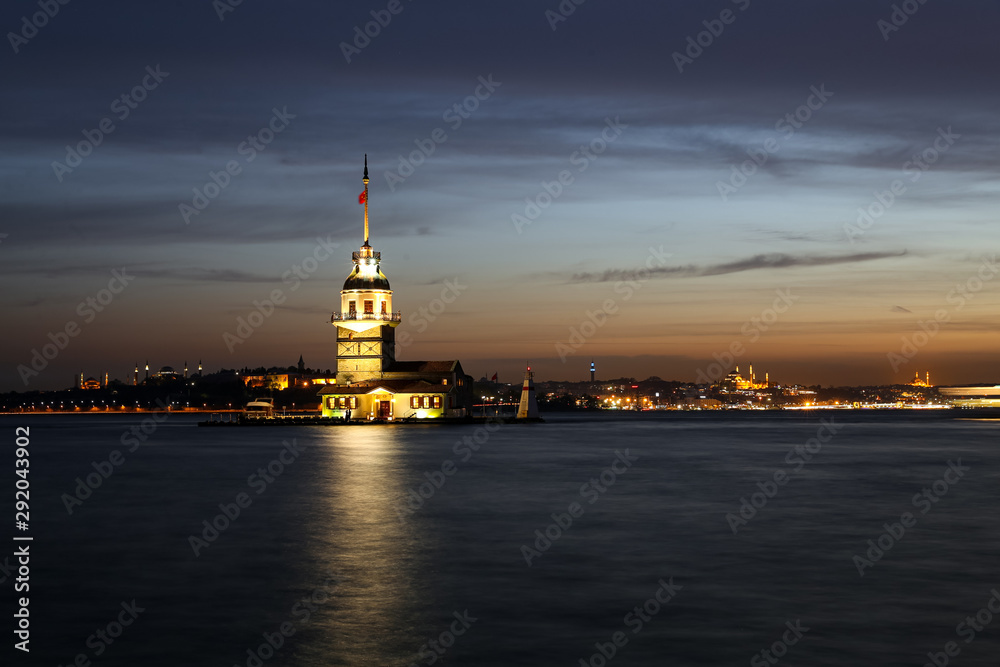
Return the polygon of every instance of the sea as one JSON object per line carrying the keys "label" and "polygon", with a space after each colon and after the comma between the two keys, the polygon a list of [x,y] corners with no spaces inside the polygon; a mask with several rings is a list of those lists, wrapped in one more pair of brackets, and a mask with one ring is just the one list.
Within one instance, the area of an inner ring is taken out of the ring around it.
{"label": "sea", "polygon": [[[1000,421],[933,411],[554,414],[542,424],[291,426],[199,429],[200,415],[102,415],[0,416],[5,438],[3,509],[9,528],[2,554],[4,665],[299,667],[444,665],[496,666],[757,665],[845,666],[1000,666]],[[28,429],[30,516],[24,531],[14,524],[16,428]],[[21,597],[28,598],[29,652],[14,649]],[[30,556],[19,576],[16,552],[27,545]]]}

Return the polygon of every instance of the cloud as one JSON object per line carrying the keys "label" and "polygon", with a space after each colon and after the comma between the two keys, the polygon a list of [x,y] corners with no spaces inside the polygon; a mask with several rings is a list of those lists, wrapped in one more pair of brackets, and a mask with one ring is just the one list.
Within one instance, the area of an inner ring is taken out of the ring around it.
{"label": "cloud", "polygon": [[[65,278],[69,276],[107,276],[112,268],[122,268],[127,274],[147,278],[160,278],[201,282],[246,283],[270,283],[280,281],[280,276],[247,272],[238,269],[191,267],[153,268],[147,265],[140,268],[124,265],[114,267],[98,264],[86,265],[29,266],[22,265],[0,266],[0,275],[36,275],[51,278]],[[38,298],[23,301],[21,305],[29,307],[40,305],[44,301]]]}
{"label": "cloud", "polygon": [[[857,263],[906,256],[906,250],[896,253],[885,252],[855,253],[846,255],[824,256],[803,256],[797,257],[782,253],[759,254],[742,260],[706,266],[691,265],[653,268],[648,271],[649,277],[662,278],[675,276],[690,277],[702,277],[724,275],[762,269],[781,269],[797,267],[810,267]],[[634,269],[609,269],[599,273],[589,272],[574,273],[570,279],[569,283],[599,283],[634,279],[640,274]]]}

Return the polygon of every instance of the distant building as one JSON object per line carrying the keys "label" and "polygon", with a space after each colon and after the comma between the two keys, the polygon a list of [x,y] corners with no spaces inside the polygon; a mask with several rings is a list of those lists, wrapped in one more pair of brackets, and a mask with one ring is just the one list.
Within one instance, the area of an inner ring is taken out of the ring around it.
{"label": "distant building", "polygon": [[392,292],[388,280],[380,268],[380,254],[369,245],[368,194],[369,181],[366,158],[363,182],[366,189],[359,199],[365,206],[364,243],[352,257],[354,266],[341,291],[341,310],[332,314],[331,323],[337,330],[336,384],[328,384],[320,391],[322,415],[329,417],[343,417],[349,413],[352,419],[380,419],[458,417],[472,415],[473,378],[465,374],[458,360],[400,362],[395,359],[395,328],[401,323],[401,313],[392,310]]}
{"label": "distant building", "polygon": [[263,375],[244,375],[240,376],[244,383],[249,388],[260,388],[272,390],[284,390],[288,388],[290,384],[290,373],[270,373]]}
{"label": "distant building", "polygon": [[94,390],[107,387],[109,383],[108,372],[104,372],[103,381],[93,377],[84,378],[83,372],[80,372],[76,377],[75,382],[75,386],[77,389]]}
{"label": "distant building", "polygon": [[153,373],[153,378],[162,379],[180,379],[183,377],[181,373],[177,371],[171,366],[163,366],[157,371]]}
{"label": "distant building", "polygon": [[766,389],[770,387],[769,376],[766,372],[764,382],[759,382],[754,373],[752,363],[749,367],[749,372],[748,377],[744,378],[740,373],[738,366],[724,378],[720,383],[721,388],[729,391],[748,390]]}

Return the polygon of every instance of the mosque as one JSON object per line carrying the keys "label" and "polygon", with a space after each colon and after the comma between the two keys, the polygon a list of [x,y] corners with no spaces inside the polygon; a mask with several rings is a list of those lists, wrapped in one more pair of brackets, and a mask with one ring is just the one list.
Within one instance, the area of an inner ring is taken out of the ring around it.
{"label": "mosque", "polygon": [[398,361],[395,356],[395,330],[401,321],[401,313],[393,310],[392,291],[388,280],[380,268],[381,257],[369,243],[368,188],[369,181],[366,155],[363,181],[365,189],[358,199],[364,206],[364,243],[352,257],[354,266],[341,291],[340,311],[332,314],[330,322],[337,330],[336,381],[320,390],[322,416],[326,417],[358,419],[451,418],[472,416],[473,378],[464,372],[458,360],[436,361]]}

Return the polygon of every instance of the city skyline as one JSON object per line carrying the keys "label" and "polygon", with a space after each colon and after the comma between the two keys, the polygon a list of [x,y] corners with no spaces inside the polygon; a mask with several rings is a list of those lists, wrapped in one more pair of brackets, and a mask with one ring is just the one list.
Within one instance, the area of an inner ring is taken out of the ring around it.
{"label": "city skyline", "polygon": [[[473,10],[457,2],[432,13],[407,3],[343,9],[303,2],[301,12],[276,15],[261,7],[139,8],[115,1],[95,8],[66,4],[29,38],[10,40],[3,95],[0,255],[6,313],[3,390],[62,389],[79,372],[125,377],[135,360],[162,359],[155,367],[202,359],[206,369],[268,366],[302,355],[311,367],[334,368],[336,333],[328,323],[362,234],[360,163],[367,152],[371,171],[371,235],[411,342],[397,352],[400,359],[460,359],[475,378],[498,371],[516,382],[527,360],[543,380],[586,380],[594,357],[600,376],[694,380],[714,363],[766,367],[775,382],[826,385],[907,383],[917,370],[944,384],[999,382],[1000,364],[994,358],[998,298],[992,229],[997,189],[996,45],[989,28],[1000,15],[998,2],[928,3],[893,19],[895,3],[779,4],[767,9],[739,2],[605,5],[589,1],[569,13],[528,2]],[[18,369],[65,331],[67,345],[24,383]],[[26,8],[0,9],[0,25],[19,35]],[[256,311],[262,322],[245,337],[236,330]],[[962,35],[948,50],[927,49],[946,35]]]}

